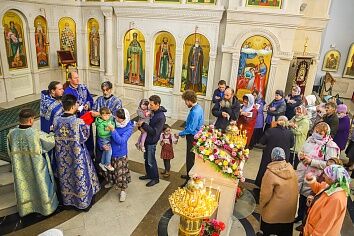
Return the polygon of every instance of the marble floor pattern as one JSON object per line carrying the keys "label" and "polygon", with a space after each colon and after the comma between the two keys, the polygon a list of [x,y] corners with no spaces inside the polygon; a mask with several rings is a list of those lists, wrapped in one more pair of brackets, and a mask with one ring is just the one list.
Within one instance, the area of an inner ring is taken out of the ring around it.
{"label": "marble floor pattern", "polygon": [[94,236],[98,235],[102,236],[117,235],[131,235],[134,230],[139,223],[169,184],[167,181],[161,180],[160,183],[153,188],[149,188],[145,187],[145,181],[141,181],[137,178],[140,174],[131,171],[132,180],[127,190],[127,198],[125,202],[119,202],[119,191],[114,189],[109,190],[107,194],[91,208],[88,213],[82,213],[69,220],[64,223],[57,226],[56,228],[62,230],[65,236],[72,236],[81,235]]}

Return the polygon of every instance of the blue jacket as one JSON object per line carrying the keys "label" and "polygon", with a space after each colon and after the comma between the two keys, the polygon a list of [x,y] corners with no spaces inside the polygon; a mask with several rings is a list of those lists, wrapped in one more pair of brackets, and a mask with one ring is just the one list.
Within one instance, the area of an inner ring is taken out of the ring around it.
{"label": "blue jacket", "polygon": [[114,130],[112,131],[111,136],[112,157],[113,158],[121,158],[127,155],[128,149],[127,150],[128,140],[133,132],[134,124],[131,120],[126,126],[122,128],[118,127]]}
{"label": "blue jacket", "polygon": [[202,108],[199,104],[196,104],[196,105],[192,107],[189,113],[186,121],[186,125],[184,130],[179,133],[180,136],[184,136],[189,134],[194,135],[200,130],[204,122],[204,112]]}
{"label": "blue jacket", "polygon": [[166,118],[164,113],[167,111],[164,107],[160,106],[160,107],[157,111],[153,112],[153,116],[150,120],[149,124],[145,123],[143,123],[141,127],[147,132],[147,136],[145,141],[145,145],[153,145],[157,143],[159,141],[161,133],[162,133],[163,127],[166,121]]}
{"label": "blue jacket", "polygon": [[[217,89],[215,89],[213,94],[212,101],[214,103],[220,102],[223,98],[224,96],[224,92],[221,92],[218,87]],[[221,98],[218,99],[214,98],[217,96]]]}

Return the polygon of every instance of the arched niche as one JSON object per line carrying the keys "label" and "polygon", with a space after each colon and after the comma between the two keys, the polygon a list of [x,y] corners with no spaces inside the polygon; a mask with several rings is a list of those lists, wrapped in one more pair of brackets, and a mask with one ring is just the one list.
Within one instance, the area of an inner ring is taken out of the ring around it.
{"label": "arched niche", "polygon": [[6,54],[9,67],[10,70],[14,70],[18,69],[27,68],[28,67],[27,56],[26,39],[24,25],[23,20],[20,16],[19,12],[12,10],[8,10],[4,15],[2,19],[2,23],[4,30],[4,37],[6,50]]}
{"label": "arched niche", "polygon": [[89,65],[93,67],[99,67],[100,65],[100,41],[99,28],[99,24],[97,20],[91,17],[88,21],[87,25],[89,52]]}
{"label": "arched niche", "polygon": [[176,41],[173,35],[166,31],[162,31],[157,34],[155,38],[154,49],[154,60],[153,81],[153,85],[156,86],[171,88],[174,86],[174,74],[175,68],[174,64],[176,52]]}
{"label": "arched niche", "polygon": [[35,32],[35,44],[36,52],[37,64],[38,68],[42,68],[50,66],[49,65],[49,55],[48,48],[49,44],[48,39],[49,41],[48,33],[47,22],[45,18],[40,15],[35,18],[34,22]]}
{"label": "arched niche", "polygon": [[182,71],[181,92],[182,92],[188,89],[194,90],[197,94],[204,95],[206,94],[208,75],[210,55],[210,44],[208,39],[204,35],[197,33],[187,36],[184,45],[183,54]]}
{"label": "arched niche", "polygon": [[63,17],[59,20],[58,24],[59,32],[60,50],[66,50],[71,51],[76,59],[77,59],[77,48],[76,43],[77,39],[76,34],[76,24],[74,20],[72,18],[68,17]]}
{"label": "arched niche", "polygon": [[266,91],[271,65],[271,61],[273,53],[273,47],[269,39],[263,36],[259,35],[255,35],[246,39],[242,44],[240,51],[240,56],[238,69],[237,74],[236,94],[238,98],[242,98],[245,94],[252,93],[253,90],[257,89],[264,98]]}
{"label": "arched niche", "polygon": [[141,86],[145,86],[145,60],[146,56],[145,43],[145,38],[143,34],[139,30],[135,29],[131,29],[125,33],[123,45],[124,47],[124,83],[136,85]]}

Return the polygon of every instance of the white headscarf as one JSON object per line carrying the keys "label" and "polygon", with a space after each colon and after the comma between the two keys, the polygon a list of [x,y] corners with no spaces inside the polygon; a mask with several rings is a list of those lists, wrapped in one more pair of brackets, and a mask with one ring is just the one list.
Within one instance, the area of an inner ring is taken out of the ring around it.
{"label": "white headscarf", "polygon": [[251,94],[245,94],[244,97],[245,95],[248,99],[248,103],[247,106],[243,105],[242,107],[242,111],[245,112],[251,112],[254,106],[254,96]]}
{"label": "white headscarf", "polygon": [[123,128],[127,126],[127,125],[130,121],[130,116],[129,111],[125,108],[121,108],[124,110],[125,116],[125,120],[121,123],[116,120],[116,127],[119,128]]}
{"label": "white headscarf", "polygon": [[308,106],[315,106],[316,104],[316,100],[317,100],[315,95],[314,95],[310,94],[312,95],[307,95],[306,98]]}

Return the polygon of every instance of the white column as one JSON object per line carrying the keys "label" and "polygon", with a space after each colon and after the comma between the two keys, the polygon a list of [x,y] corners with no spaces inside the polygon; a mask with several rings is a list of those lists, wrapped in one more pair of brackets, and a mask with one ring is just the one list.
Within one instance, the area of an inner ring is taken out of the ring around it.
{"label": "white column", "polygon": [[183,4],[187,4],[187,0],[181,0],[182,5]]}
{"label": "white column", "polygon": [[236,92],[237,79],[239,63],[240,54],[237,52],[232,54],[232,60],[230,76],[229,81],[229,86],[234,89],[235,89]]}
{"label": "white column", "polygon": [[309,72],[307,77],[305,89],[304,94],[306,96],[311,94],[312,93],[312,89],[315,81],[315,77],[317,72],[318,60],[313,58],[313,62],[310,66]]}
{"label": "white column", "polygon": [[181,81],[182,69],[183,51],[181,48],[177,48],[176,50],[175,61],[175,69],[174,78],[173,97],[173,103],[171,117],[173,119],[179,119],[183,118],[179,116],[179,112],[178,110],[179,108],[178,103],[179,105],[182,99],[181,96],[180,88],[181,90]]}
{"label": "white column", "polygon": [[39,94],[41,90],[40,86],[38,65],[37,63],[37,59],[35,43],[35,27],[30,27],[29,32],[29,37],[30,43],[29,41],[28,45],[31,45],[30,50],[28,50],[30,61],[31,64],[32,62],[32,66],[30,66],[33,80],[33,89],[35,94]]}
{"label": "white column", "polygon": [[[6,74],[8,74],[8,66],[6,50],[5,41],[4,39],[0,40],[0,49],[1,59],[0,57],[1,62],[0,64],[1,68],[0,85],[0,102],[6,102],[10,100],[7,96],[6,84],[5,82]],[[4,33],[4,30],[2,25],[1,23],[0,28],[1,37],[3,37]]]}
{"label": "white column", "polygon": [[[283,78],[277,78],[277,71],[279,68],[278,69],[279,58],[272,58],[271,63],[270,73],[268,79],[268,81],[266,87],[266,91],[265,100],[268,105],[274,98],[275,91],[278,89],[282,89],[284,92],[285,88],[286,80]],[[279,83],[282,79],[285,81],[284,86],[282,86]]]}
{"label": "white column", "polygon": [[221,72],[219,80],[225,80],[229,86],[230,82],[229,80],[231,71],[232,63],[232,52],[226,51],[222,51],[222,55],[221,56],[222,60],[221,67]]}
{"label": "white column", "polygon": [[110,7],[101,7],[102,11],[105,18],[105,76],[106,76],[108,80],[112,80],[113,74],[113,9]]}
{"label": "white column", "polygon": [[151,96],[153,92],[152,93],[151,89],[153,85],[152,75],[152,71],[151,68],[153,68],[153,65],[150,65],[154,63],[153,56],[154,55],[150,55],[151,51],[150,47],[148,46],[146,46],[150,43],[147,41],[148,35],[146,35],[145,40],[146,41],[145,46],[145,55],[142,56],[145,57],[145,81],[143,89],[145,98]]}

